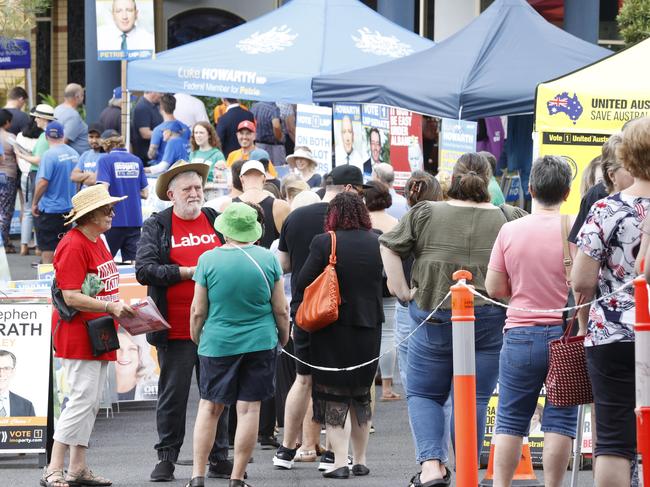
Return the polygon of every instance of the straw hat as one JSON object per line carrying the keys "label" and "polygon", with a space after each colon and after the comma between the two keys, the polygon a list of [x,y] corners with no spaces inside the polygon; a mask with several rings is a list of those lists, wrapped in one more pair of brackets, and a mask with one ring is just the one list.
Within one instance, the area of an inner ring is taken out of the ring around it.
{"label": "straw hat", "polygon": [[110,195],[107,187],[103,184],[97,184],[83,189],[72,197],[73,208],[69,214],[65,215],[66,220],[65,224],[68,225],[72,223],[82,216],[87,214],[98,208],[124,200],[128,196],[118,197],[114,197]]}
{"label": "straw hat", "polygon": [[314,158],[310,149],[306,147],[297,147],[293,154],[287,156],[286,159],[287,163],[293,168],[295,168],[295,159],[300,158],[305,159],[309,161],[314,165],[318,164]]}
{"label": "straw hat", "polygon": [[168,187],[171,180],[177,175],[183,172],[195,172],[200,175],[204,184],[205,184],[210,167],[208,164],[202,163],[193,163],[183,160],[178,160],[164,173],[159,176],[156,182],[156,194],[158,198],[164,201],[169,201],[167,194]]}
{"label": "straw hat", "polygon": [[258,214],[256,210],[245,203],[237,202],[230,204],[221,215],[216,218],[214,228],[223,235],[239,242],[256,242],[262,235],[263,231],[261,225],[257,220]]}

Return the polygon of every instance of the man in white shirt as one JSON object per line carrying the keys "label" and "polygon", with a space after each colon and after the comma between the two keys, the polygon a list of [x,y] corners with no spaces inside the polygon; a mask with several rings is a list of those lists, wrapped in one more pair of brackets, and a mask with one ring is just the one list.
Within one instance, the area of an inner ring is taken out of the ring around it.
{"label": "man in white shirt", "polygon": [[176,100],[176,106],[173,113],[174,118],[180,121],[191,128],[199,121],[204,121],[208,122],[209,120],[204,103],[200,99],[185,93],[176,93],[174,96]]}
{"label": "man in white shirt", "polygon": [[397,193],[393,186],[394,182],[394,169],[389,163],[379,163],[374,166],[372,172],[372,179],[379,181],[387,185],[392,198],[392,205],[385,211],[395,218],[399,219],[408,212],[408,207],[406,199],[403,195]]}
{"label": "man in white shirt", "polygon": [[135,0],[113,0],[112,5],[112,12],[113,22],[99,28],[98,37],[98,51],[126,51],[155,50],[155,39],[153,34],[142,27],[137,25],[138,11]]}
{"label": "man in white shirt", "polygon": [[354,147],[354,133],[352,121],[349,116],[345,115],[341,121],[341,143],[336,151],[336,165],[350,164],[356,166],[363,172],[364,158]]}
{"label": "man in white shirt", "polygon": [[15,372],[16,364],[16,356],[10,351],[0,349],[0,418],[7,417],[31,417],[36,416],[32,402],[14,393],[9,391],[10,384]]}

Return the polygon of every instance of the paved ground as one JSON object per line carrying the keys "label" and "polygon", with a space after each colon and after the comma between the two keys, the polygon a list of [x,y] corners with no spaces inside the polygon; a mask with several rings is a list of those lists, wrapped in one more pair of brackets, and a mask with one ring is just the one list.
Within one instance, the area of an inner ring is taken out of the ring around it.
{"label": "paved ground", "polygon": [[[398,487],[408,485],[408,481],[417,470],[407,415],[406,404],[404,400],[390,403],[378,403],[375,418],[376,433],[370,436],[368,463],[371,473],[368,477],[352,478],[345,482],[324,479],[316,469],[317,464],[298,464],[294,470],[288,471],[274,470],[271,464],[273,451],[256,450],[254,454],[255,462],[248,468],[249,480],[254,487],[324,487],[333,485]],[[150,485],[148,478],[155,461],[155,454],[152,446],[156,440],[154,409],[148,408],[123,410],[108,420],[102,413],[97,421],[89,452],[89,463],[97,472],[112,479],[116,487],[132,487]],[[40,474],[35,456],[14,457],[0,456],[0,487],[37,486]],[[36,273],[29,264],[38,259],[34,256],[9,255],[8,259],[13,279],[33,279]],[[191,459],[191,436],[197,403],[198,393],[194,387],[188,408],[187,438],[181,454],[182,459]],[[184,486],[191,473],[190,466],[178,466],[176,471],[177,481],[161,485]],[[579,483],[581,487],[592,485],[591,471],[580,472]],[[206,486],[228,486],[227,481],[208,479]],[[569,486],[569,474],[564,484]],[[536,472],[541,480],[541,471]]]}

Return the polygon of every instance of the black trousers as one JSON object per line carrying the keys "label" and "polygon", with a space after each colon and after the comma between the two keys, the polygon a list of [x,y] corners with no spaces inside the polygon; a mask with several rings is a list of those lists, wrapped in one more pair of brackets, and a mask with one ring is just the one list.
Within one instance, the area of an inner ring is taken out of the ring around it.
{"label": "black trousers", "polygon": [[[159,460],[176,461],[183,443],[185,433],[187,405],[193,372],[196,368],[197,383],[199,376],[197,346],[190,340],[170,340],[165,348],[157,347],[160,370],[156,416],[159,441],[154,447],[157,451]],[[228,407],[226,407],[220,417],[217,428],[217,434],[209,458],[212,463],[228,459]]]}

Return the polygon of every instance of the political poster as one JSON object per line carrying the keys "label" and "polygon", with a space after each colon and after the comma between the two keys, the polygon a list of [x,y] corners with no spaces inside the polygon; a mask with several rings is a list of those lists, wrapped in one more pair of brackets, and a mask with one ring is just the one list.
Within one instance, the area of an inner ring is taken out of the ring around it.
{"label": "political poster", "polygon": [[403,188],[411,173],[416,170],[423,170],[423,164],[422,115],[403,109],[391,107],[389,111],[390,151],[391,163],[395,172],[395,177],[394,186],[397,188]]}
{"label": "political poster", "polygon": [[4,37],[0,37],[0,70],[21,69],[30,69],[31,65],[31,58],[29,41],[21,39],[12,39]]}
{"label": "political poster", "polygon": [[365,178],[369,178],[375,165],[383,162],[390,163],[390,132],[389,107],[384,105],[374,104],[362,104],[362,125],[364,130],[365,140],[365,152],[369,154],[368,158],[364,163],[363,172]]}
{"label": "political poster", "polygon": [[296,126],[295,147],[303,146],[308,147],[311,151],[318,164],[317,172],[323,175],[330,172],[332,168],[332,109],[329,107],[304,104],[298,104],[296,112]]}
{"label": "political poster", "polygon": [[[541,466],[543,453],[544,435],[541,429],[541,425],[544,407],[546,400],[545,394],[540,394],[535,411],[531,420],[528,441],[531,453],[532,462],[534,466]],[[490,451],[490,447],[496,424],[496,419],[498,404],[498,393],[495,391],[489,401],[487,409],[485,434],[480,455],[479,463],[483,466],[488,465]]]}
{"label": "political poster", "polygon": [[51,337],[51,307],[46,300],[23,303],[19,303],[14,300],[6,300],[0,307],[0,453],[40,453],[45,451],[48,407]]}
{"label": "political poster", "polygon": [[365,136],[361,120],[361,105],[355,104],[340,103],[333,106],[333,123],[335,154],[335,166],[350,164],[358,167],[363,173],[365,161],[369,158],[365,146]]}
{"label": "political poster", "polygon": [[104,0],[96,0],[97,50],[98,60],[103,61],[143,59],[152,57],[155,50],[154,21],[154,0]]}
{"label": "political poster", "polygon": [[477,123],[461,120],[443,118],[440,126],[439,143],[439,171],[449,174],[453,173],[453,168],[459,157],[464,153],[476,151],[476,145]]}

